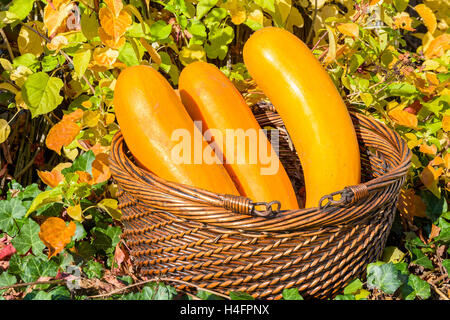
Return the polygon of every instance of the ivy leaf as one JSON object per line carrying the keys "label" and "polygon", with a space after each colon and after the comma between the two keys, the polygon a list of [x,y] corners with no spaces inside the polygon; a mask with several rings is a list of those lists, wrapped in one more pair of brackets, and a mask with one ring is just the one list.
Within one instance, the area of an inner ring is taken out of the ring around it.
{"label": "ivy leaf", "polygon": [[439,221],[438,225],[440,229],[440,232],[438,236],[434,238],[434,241],[440,242],[446,244],[448,244],[450,241],[450,224],[444,217],[440,217],[438,221]]}
{"label": "ivy leaf", "polygon": [[33,74],[28,77],[23,86],[22,95],[30,110],[33,118],[39,115],[48,113],[52,111],[63,101],[63,97],[59,93],[63,86],[62,80],[56,77],[50,77],[46,72],[39,72]]}
{"label": "ivy leaf", "polygon": [[287,289],[284,289],[282,293],[283,299],[286,300],[304,300],[302,296],[299,293],[298,289],[296,288],[291,288]]}
{"label": "ivy leaf", "polygon": [[376,263],[370,263],[367,268],[367,282],[369,289],[377,288],[388,294],[394,294],[397,289],[403,284],[398,275],[398,272],[392,263],[386,263],[380,265]]}
{"label": "ivy leaf", "polygon": [[64,176],[68,173],[74,173],[77,171],[84,171],[90,174],[92,174],[92,163],[93,163],[95,159],[95,155],[93,151],[89,150],[80,156],[76,158],[71,167],[67,168],[66,168],[61,171]]}
{"label": "ivy leaf", "polygon": [[442,264],[446,270],[449,275],[450,273],[450,259],[446,259],[442,261]]}
{"label": "ivy leaf", "polygon": [[28,210],[27,209],[26,217],[30,215],[33,212],[37,210],[50,203],[57,202],[61,201],[62,197],[62,192],[60,188],[53,188],[52,190],[48,190],[40,193],[36,197],[31,204]]}
{"label": "ivy leaf", "polygon": [[358,279],[355,279],[347,285],[344,289],[343,293],[346,294],[354,294],[361,290],[363,286],[362,282]]}
{"label": "ivy leaf", "polygon": [[100,279],[103,275],[103,265],[98,262],[91,260],[89,260],[86,265],[83,269],[83,271],[89,279],[96,278]]}
{"label": "ivy leaf", "polygon": [[98,207],[99,207],[106,211],[113,219],[120,220],[121,216],[122,215],[120,210],[118,208],[118,201],[114,199],[103,199],[98,203]]}
{"label": "ivy leaf", "polygon": [[27,260],[23,268],[24,270],[22,275],[21,273],[21,277],[24,282],[31,282],[35,281],[41,277],[56,277],[57,273],[59,267],[54,260],[45,260],[39,257],[34,256],[30,256]]}
{"label": "ivy leaf", "polygon": [[419,277],[413,274],[410,274],[407,283],[402,287],[401,291],[402,297],[406,300],[414,300],[417,296],[423,299],[428,299],[431,295],[430,285]]}
{"label": "ivy leaf", "polygon": [[26,209],[23,205],[21,201],[15,198],[12,199],[0,201],[0,230],[7,233],[9,236],[13,237],[17,234],[18,228],[15,220],[20,219],[24,217],[26,213]]}
{"label": "ivy leaf", "polygon": [[[5,271],[0,274],[0,287],[9,286],[13,285],[18,282],[16,276],[13,275],[8,273],[8,271]],[[0,296],[1,294],[1,293],[7,290],[8,289],[3,289],[5,290],[0,290]]]}
{"label": "ivy leaf", "polygon": [[40,228],[38,224],[31,219],[27,219],[21,228],[19,234],[14,239],[13,237],[12,243],[16,249],[18,253],[22,255],[27,253],[31,249],[34,254],[37,255],[41,253],[45,246],[39,237],[38,233]]}

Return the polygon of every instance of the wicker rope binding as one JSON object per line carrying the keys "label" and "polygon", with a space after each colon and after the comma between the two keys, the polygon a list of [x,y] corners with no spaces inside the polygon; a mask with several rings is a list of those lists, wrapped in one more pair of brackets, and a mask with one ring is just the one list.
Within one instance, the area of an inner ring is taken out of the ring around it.
{"label": "wicker rope binding", "polygon": [[[360,114],[351,113],[360,145],[362,170],[362,183],[323,197],[317,208],[283,211],[276,200],[270,203],[255,203],[246,198],[219,194],[167,181],[135,165],[120,132],[114,137],[110,161],[113,176],[119,186],[119,206],[123,213],[124,237],[133,257],[133,262],[143,275],[175,278],[195,285],[227,294],[231,291],[245,291],[256,298],[281,299],[283,289],[296,287],[304,297],[325,298],[334,296],[350,281],[363,273],[367,264],[377,259],[382,251],[393,220],[399,192],[410,164],[410,152],[405,143],[398,135],[383,124]],[[296,189],[302,186],[302,175],[300,163],[280,118],[270,107],[261,106],[252,109],[261,127],[270,126],[278,129],[280,134],[280,158]],[[339,200],[335,200],[334,194],[340,194]],[[180,290],[185,285],[177,285]]]}

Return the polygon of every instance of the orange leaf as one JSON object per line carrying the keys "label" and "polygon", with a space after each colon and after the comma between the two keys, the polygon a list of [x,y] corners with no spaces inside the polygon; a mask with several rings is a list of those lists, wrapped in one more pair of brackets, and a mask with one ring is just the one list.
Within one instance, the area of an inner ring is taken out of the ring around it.
{"label": "orange leaf", "polygon": [[109,8],[115,16],[118,16],[122,10],[123,9],[123,5],[122,0],[104,0],[104,1],[107,6],[107,8]]}
{"label": "orange leaf", "polygon": [[63,120],[73,121],[74,122],[82,119],[84,112],[82,109],[76,109],[76,110],[68,114],[63,115]]}
{"label": "orange leaf", "polygon": [[377,3],[381,1],[382,0],[371,0],[369,4],[371,6],[378,4]]}
{"label": "orange leaf", "polygon": [[442,123],[442,127],[444,131],[449,132],[450,130],[450,116],[444,115],[443,118]]}
{"label": "orange leaf", "polygon": [[98,47],[94,50],[93,57],[94,61],[97,65],[102,66],[109,67],[113,65],[119,55],[119,51],[109,48],[98,48]]}
{"label": "orange leaf", "polygon": [[50,171],[37,171],[38,175],[44,183],[53,188],[57,186],[64,178],[64,177],[61,172],[64,168],[68,168],[73,164],[69,163],[60,163]]}
{"label": "orange leaf", "polygon": [[96,156],[96,157],[92,164],[92,172],[93,180],[94,184],[101,183],[106,181],[111,177],[111,173],[109,167],[108,155],[105,153],[101,153]]}
{"label": "orange leaf", "polygon": [[420,146],[419,150],[420,152],[432,155],[435,155],[437,152],[437,148],[433,143],[430,147],[428,144],[424,143]]}
{"label": "orange leaf", "polygon": [[431,59],[436,57],[440,57],[444,54],[446,50],[450,49],[450,34],[443,34],[431,41],[424,54],[426,59]]}
{"label": "orange leaf", "polygon": [[401,214],[408,216],[412,219],[414,216],[421,217],[426,217],[426,206],[421,197],[415,194],[414,189],[410,189],[406,190],[406,191],[402,189],[399,198],[398,204],[397,206]]}
{"label": "orange leaf", "polygon": [[69,144],[73,141],[80,131],[80,126],[73,122],[72,121],[63,119],[51,128],[47,136],[46,140],[46,144],[49,149],[53,150],[59,154],[62,147]]}
{"label": "orange leaf", "polygon": [[357,24],[355,23],[345,23],[338,25],[337,28],[342,34],[353,37],[358,37],[359,35],[359,28]]}
{"label": "orange leaf", "polygon": [[48,3],[44,9],[44,16],[43,20],[49,36],[52,37],[63,24],[68,16],[72,11],[74,4],[69,0],[64,0],[62,1],[53,1]]}
{"label": "orange leaf", "polygon": [[450,152],[448,153],[444,156],[445,169],[446,168],[448,170],[450,170]]}
{"label": "orange leaf", "polygon": [[445,164],[443,159],[439,156],[436,157],[431,161],[429,163],[430,166],[438,166],[442,164]]}
{"label": "orange leaf", "polygon": [[412,21],[412,20],[408,13],[404,12],[400,13],[399,13],[395,16],[394,17],[394,24],[396,29],[400,28],[409,31],[415,31],[415,29],[411,27]]}
{"label": "orange leaf", "polygon": [[434,238],[438,236],[440,234],[441,228],[440,228],[437,226],[433,224],[432,223],[431,231],[429,237],[429,241],[430,241]]}
{"label": "orange leaf", "polygon": [[437,24],[436,17],[431,9],[424,4],[420,4],[414,7],[417,12],[422,19],[429,32],[432,34],[436,30]]}
{"label": "orange leaf", "polygon": [[115,39],[119,39],[126,31],[129,26],[131,25],[132,21],[130,14],[126,10],[122,10],[118,16],[115,16],[113,12],[108,8],[102,7],[99,12],[100,23],[106,33],[111,36]]}
{"label": "orange leaf", "polygon": [[117,39],[110,35],[106,33],[102,27],[99,27],[98,30],[99,37],[103,44],[113,49],[118,49],[124,45],[125,43],[125,37],[121,36]]}
{"label": "orange leaf", "polygon": [[63,250],[67,244],[71,242],[71,237],[75,234],[76,226],[72,220],[67,227],[65,221],[60,218],[56,217],[51,217],[44,221],[44,223],[40,227],[39,237],[49,249],[48,259],[49,259],[57,254]]}
{"label": "orange leaf", "polygon": [[437,183],[439,178],[443,171],[443,168],[441,167],[436,170],[435,168],[430,165],[426,166],[420,175],[420,178],[425,187],[434,193],[435,195],[438,194],[438,190]]}
{"label": "orange leaf", "polygon": [[395,109],[389,112],[389,116],[396,122],[401,125],[412,128],[417,128],[418,122],[417,116],[406,111],[399,109]]}
{"label": "orange leaf", "polygon": [[92,181],[92,177],[88,172],[82,171],[77,171],[75,172],[78,176],[79,177],[77,182],[80,183],[84,183],[93,184]]}

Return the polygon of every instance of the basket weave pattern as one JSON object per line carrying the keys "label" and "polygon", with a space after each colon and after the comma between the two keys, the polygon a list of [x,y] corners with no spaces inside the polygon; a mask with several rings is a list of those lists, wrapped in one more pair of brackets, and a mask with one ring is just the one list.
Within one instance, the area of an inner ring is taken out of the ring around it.
{"label": "basket weave pattern", "polygon": [[[256,298],[279,299],[284,288],[296,287],[304,297],[325,298],[334,296],[350,281],[364,272],[366,265],[380,256],[392,224],[399,193],[410,164],[410,151],[398,135],[383,124],[360,114],[352,113],[361,153],[362,183],[341,190],[341,201],[330,201],[316,208],[273,212],[271,203],[262,211],[257,211],[256,206],[250,199],[219,194],[167,181],[137,166],[133,161],[120,132],[114,137],[110,161],[113,176],[119,187],[119,206],[122,211],[123,235],[130,250],[134,264],[143,275],[175,278],[226,294],[232,291],[245,291]],[[280,158],[296,189],[302,186],[301,165],[280,118],[271,107],[255,107],[253,111],[261,127],[272,126],[280,131]],[[180,290],[185,285],[177,285]]]}

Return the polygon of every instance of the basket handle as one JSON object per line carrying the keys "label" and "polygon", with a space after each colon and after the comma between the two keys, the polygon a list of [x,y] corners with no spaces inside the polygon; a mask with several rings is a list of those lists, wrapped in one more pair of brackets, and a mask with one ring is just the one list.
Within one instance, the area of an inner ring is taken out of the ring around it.
{"label": "basket handle", "polygon": [[[322,197],[319,201],[318,205],[319,209],[325,209],[332,205],[336,205],[351,204],[356,202],[368,196],[369,192],[368,187],[364,184],[358,184],[360,185],[348,186],[342,190],[331,193]],[[341,196],[339,200],[334,200],[333,197],[337,195]],[[326,200],[329,200],[324,204],[322,203]]]}
{"label": "basket handle", "polygon": [[281,204],[279,201],[263,202],[254,202],[250,199],[246,197],[242,196],[238,196],[226,194],[222,196],[222,206],[227,209],[240,214],[244,214],[261,217],[274,217],[280,212],[281,208]]}

